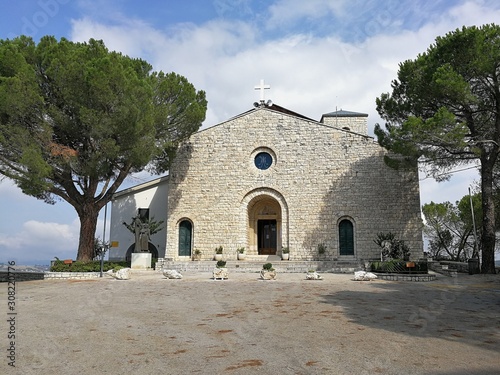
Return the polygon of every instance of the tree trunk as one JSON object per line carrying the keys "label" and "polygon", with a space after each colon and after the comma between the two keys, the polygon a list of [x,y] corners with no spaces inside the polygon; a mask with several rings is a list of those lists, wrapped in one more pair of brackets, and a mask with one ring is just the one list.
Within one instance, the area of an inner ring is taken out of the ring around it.
{"label": "tree trunk", "polygon": [[77,260],[86,261],[91,261],[94,254],[94,245],[99,209],[94,202],[83,204],[78,211],[80,222],[80,230],[78,251]]}
{"label": "tree trunk", "polygon": [[482,213],[483,217],[481,241],[482,255],[481,273],[495,273],[495,264],[494,260],[495,244],[496,240],[495,235],[495,211],[493,195],[493,171],[494,163],[491,162],[491,156],[481,156],[481,181],[482,203]]}

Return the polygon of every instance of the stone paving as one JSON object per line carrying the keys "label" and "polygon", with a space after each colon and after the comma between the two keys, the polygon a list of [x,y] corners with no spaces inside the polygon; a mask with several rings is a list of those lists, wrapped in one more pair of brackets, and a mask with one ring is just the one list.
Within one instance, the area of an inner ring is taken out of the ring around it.
{"label": "stone paving", "polygon": [[133,272],[132,279],[124,281],[111,279],[26,281],[16,285],[15,369],[7,365],[7,284],[0,284],[0,298],[5,302],[0,374],[349,374],[434,374],[438,375],[466,374],[491,375],[500,373],[500,275],[460,275],[456,279],[438,275],[437,281],[416,283],[386,281],[352,282],[353,275],[324,273],[321,281],[305,280],[305,274],[279,274],[276,281],[260,281],[257,273],[231,273],[228,280],[211,280],[211,273],[186,273],[182,280],[170,280],[155,272]]}

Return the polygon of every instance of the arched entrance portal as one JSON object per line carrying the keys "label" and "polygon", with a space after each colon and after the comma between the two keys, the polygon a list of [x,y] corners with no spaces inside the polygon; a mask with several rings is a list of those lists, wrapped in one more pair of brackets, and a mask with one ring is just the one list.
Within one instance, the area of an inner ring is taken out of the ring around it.
{"label": "arched entrance portal", "polygon": [[191,222],[187,220],[180,221],[179,227],[178,256],[191,256],[192,238],[192,226]]}
{"label": "arched entrance portal", "polygon": [[265,195],[260,195],[251,200],[248,206],[249,222],[249,243],[251,252],[261,255],[275,255],[277,251],[282,245],[282,214],[280,204],[275,198]]}
{"label": "arched entrance portal", "polygon": [[257,237],[258,241],[258,255],[275,255],[277,250],[277,221],[274,219],[271,220],[265,219],[257,221],[258,233]]}

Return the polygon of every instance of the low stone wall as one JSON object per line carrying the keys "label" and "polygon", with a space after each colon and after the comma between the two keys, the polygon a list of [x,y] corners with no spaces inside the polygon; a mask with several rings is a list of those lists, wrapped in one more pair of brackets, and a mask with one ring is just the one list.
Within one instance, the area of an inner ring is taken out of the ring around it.
{"label": "low stone wall", "polygon": [[400,281],[421,282],[425,282],[432,281],[436,280],[436,275],[434,274],[413,274],[415,275],[409,274],[390,274],[376,273],[378,279],[384,280],[395,281]]}
{"label": "low stone wall", "polygon": [[443,266],[443,265],[448,266],[448,269],[454,270],[461,273],[468,273],[469,271],[469,266],[467,262],[446,261],[436,261],[431,263],[437,264],[436,267]]}
{"label": "low stone wall", "polygon": [[[44,278],[44,272],[38,272],[16,271],[11,272],[5,271],[0,271],[0,282],[4,282],[13,281],[17,282],[22,281],[39,280],[43,280]],[[9,279],[10,276],[10,281]]]}
{"label": "low stone wall", "polygon": [[456,277],[458,272],[463,273],[468,273],[468,263],[463,262],[443,261],[428,261],[428,269],[441,274],[452,277]]}
{"label": "low stone wall", "polygon": [[52,280],[57,279],[91,279],[100,277],[100,272],[45,272],[44,275],[44,279],[48,279]]}

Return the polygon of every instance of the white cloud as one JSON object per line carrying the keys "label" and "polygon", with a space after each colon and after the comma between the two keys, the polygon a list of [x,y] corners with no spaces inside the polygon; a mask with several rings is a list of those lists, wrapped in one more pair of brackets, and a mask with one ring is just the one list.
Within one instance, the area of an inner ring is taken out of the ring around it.
{"label": "white cloud", "polygon": [[29,234],[31,241],[36,241],[37,243],[44,242],[53,242],[53,245],[57,248],[65,248],[67,243],[73,241],[77,238],[79,223],[76,221],[71,224],[47,223],[30,220],[23,225],[25,232]]}
{"label": "white cloud", "polygon": [[[368,113],[370,126],[380,121],[375,110],[375,98],[390,88],[390,81],[395,78],[399,63],[424,51],[434,41],[435,37],[462,25],[466,19],[480,23],[499,15],[477,2],[468,2],[453,9],[415,31],[402,31],[396,34],[390,32],[388,25],[400,22],[404,10],[398,9],[390,14],[382,10],[374,14],[370,22],[362,25],[365,36],[374,35],[365,39],[362,43],[347,43],[334,34],[318,37],[307,34],[295,34],[266,39],[256,23],[218,19],[200,25],[182,24],[168,30],[159,30],[138,20],[124,18],[110,26],[85,18],[73,21],[72,39],[87,40],[91,37],[104,39],[109,48],[118,50],[135,57],[140,56],[151,62],[156,70],[174,71],[185,76],[199,89],[206,90],[209,103],[205,125],[213,125],[249,109],[259,95],[252,90],[262,77],[271,85],[272,90],[265,95],[279,104],[316,119],[320,118],[323,113],[332,111],[336,107]],[[316,0],[309,2],[289,0],[276,2],[267,9],[271,13],[270,22],[279,15],[283,21],[300,17],[322,17],[326,13],[341,14],[346,3]],[[374,10],[374,2],[363,2],[368,9]]]}
{"label": "white cloud", "polygon": [[[458,25],[454,28],[460,28],[462,25],[467,26],[478,25],[493,23],[498,23],[500,19],[500,10],[496,1],[481,0],[465,1],[456,7],[452,8],[449,13],[449,16],[454,23]],[[451,29],[445,31],[443,32],[451,31]]]}
{"label": "white cloud", "polygon": [[[371,0],[359,2],[321,0],[286,0],[276,1],[261,12],[252,12],[246,0],[238,1],[245,16],[235,20],[222,17],[200,24],[186,23],[154,26],[134,17],[128,17],[118,10],[119,3],[109,6],[101,0],[99,5],[88,1],[87,16],[72,20],[71,40],[86,41],[91,38],[103,39],[109,49],[149,61],[155,70],[174,71],[183,75],[198,88],[206,91],[209,104],[205,126],[214,125],[251,108],[260,95],[253,88],[262,79],[272,86],[265,96],[278,104],[315,119],[338,108],[368,113],[370,132],[376,122],[381,122],[375,109],[375,98],[390,90],[391,80],[395,79],[399,62],[416,57],[418,53],[424,52],[436,37],[465,25],[499,22],[500,12],[495,2],[484,0],[463,1],[446,12],[435,12],[445,3],[382,2]],[[33,221],[25,221],[23,227],[0,235],[0,257],[21,249],[44,253],[50,260],[58,252],[70,251],[67,257],[75,258],[79,223],[57,224],[55,218],[39,219]],[[431,200],[438,202],[460,199],[477,175],[473,173],[457,173],[449,183],[437,183],[425,179],[421,184],[422,204]],[[237,11],[228,0],[218,0],[214,4],[221,16]],[[6,195],[15,199],[17,188],[6,186],[2,182],[0,190],[3,199]],[[307,25],[317,26],[321,33],[300,26],[305,19]],[[135,179],[128,179],[127,183],[141,182],[148,177],[141,174]],[[98,237],[102,232],[102,219],[97,232]],[[103,11],[104,7],[113,8],[111,12]]]}
{"label": "white cloud", "polygon": [[18,232],[12,234],[0,233],[0,259],[16,260],[18,264],[26,260],[38,259],[39,260],[48,260],[52,259],[56,256],[62,258],[75,258],[79,234],[79,221],[76,220],[69,224],[63,224],[51,222],[42,222],[33,220],[29,220],[22,225],[22,229]]}
{"label": "white cloud", "polygon": [[63,224],[48,222],[42,222],[30,220],[23,225],[23,238],[27,243],[36,244],[46,243],[55,249],[63,249],[67,248],[68,244],[77,240],[78,236],[79,223],[76,219],[72,224]]}
{"label": "white cloud", "polygon": [[0,196],[2,196],[2,198],[12,199],[17,199],[20,195],[19,196],[19,191],[20,189],[10,180],[4,177],[3,176],[0,180]]}
{"label": "white cloud", "polygon": [[72,21],[72,31],[71,40],[83,42],[92,38],[97,39],[102,39],[110,50],[116,50],[132,57],[141,57],[147,60],[152,51],[158,50],[163,44],[165,38],[162,33],[154,29],[142,21],[134,19],[129,19],[121,23],[114,25],[105,25],[86,17],[81,19]]}
{"label": "white cloud", "polygon": [[469,187],[474,191],[476,183],[479,179],[479,173],[477,168],[467,169],[467,166],[460,168],[456,168],[457,172],[451,174],[449,181],[437,182],[431,178],[426,178],[421,174],[420,188],[421,204],[430,203],[430,201],[437,203],[442,203],[448,201],[454,204],[464,196],[468,194],[468,189]]}

